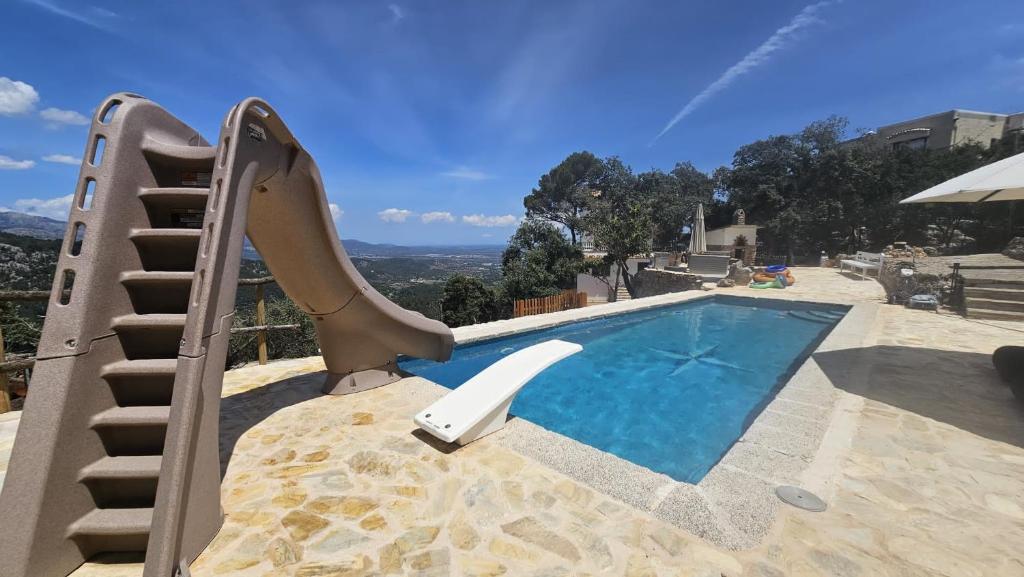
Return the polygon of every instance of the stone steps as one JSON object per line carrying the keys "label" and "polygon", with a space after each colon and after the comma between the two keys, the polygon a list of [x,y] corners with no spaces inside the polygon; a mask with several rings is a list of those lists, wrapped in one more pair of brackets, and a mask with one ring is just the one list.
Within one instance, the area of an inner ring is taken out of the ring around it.
{"label": "stone steps", "polygon": [[1013,288],[1013,285],[1002,285],[993,287],[965,286],[964,291],[965,298],[970,299],[993,299],[1005,301],[1013,301],[1024,302],[1024,290]]}
{"label": "stone steps", "polygon": [[964,290],[966,317],[974,319],[997,320],[1024,322],[1024,278],[976,278],[964,278]]}
{"label": "stone steps", "polygon": [[1013,300],[1004,300],[998,299],[969,297],[964,300],[968,311],[975,310],[987,310],[1024,312],[1024,301],[1018,298]]}
{"label": "stone steps", "polygon": [[968,308],[966,315],[967,318],[979,320],[996,320],[1024,322],[1024,312],[1005,311],[1001,310],[979,309],[972,309]]}
{"label": "stone steps", "polygon": [[623,286],[619,286],[617,290],[616,297],[616,301],[622,301],[631,300],[631,297],[627,289]]}

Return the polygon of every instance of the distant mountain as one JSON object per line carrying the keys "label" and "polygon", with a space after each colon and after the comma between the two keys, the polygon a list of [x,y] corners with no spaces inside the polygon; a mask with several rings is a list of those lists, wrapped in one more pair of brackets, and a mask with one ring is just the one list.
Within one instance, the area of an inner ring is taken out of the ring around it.
{"label": "distant mountain", "polygon": [[61,239],[65,233],[66,222],[56,220],[45,217],[37,216],[11,211],[0,212],[0,232],[17,235],[43,239]]}
{"label": "distant mountain", "polygon": [[[353,239],[345,239],[341,241],[349,255],[356,257],[401,257],[424,256],[499,256],[504,247],[500,245],[461,245],[409,246],[369,243]],[[61,239],[66,229],[66,222],[12,211],[0,212],[0,232],[42,239]],[[243,251],[244,258],[258,260],[258,255],[247,239]]]}
{"label": "distant mountain", "polygon": [[501,254],[505,247],[501,245],[438,245],[434,246],[428,245],[406,246],[401,245],[368,243],[354,239],[343,239],[342,242],[346,250],[351,256],[370,257],[430,256],[465,256],[469,255],[492,256]]}

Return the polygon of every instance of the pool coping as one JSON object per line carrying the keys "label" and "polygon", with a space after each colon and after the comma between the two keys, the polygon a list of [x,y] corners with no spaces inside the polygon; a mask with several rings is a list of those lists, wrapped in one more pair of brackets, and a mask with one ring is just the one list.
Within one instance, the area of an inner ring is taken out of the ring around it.
{"label": "pool coping", "polygon": [[[722,296],[783,303],[832,304],[850,307],[845,316],[818,345],[716,465],[696,485],[682,482],[542,427],[523,418],[511,419],[505,428],[491,436],[494,441],[598,491],[728,549],[736,550],[754,547],[771,531],[780,503],[773,493],[778,485],[800,485],[826,498],[830,497],[839,452],[847,445],[853,426],[847,417],[856,411],[841,404],[852,400],[841,396],[813,358],[818,352],[861,348],[878,313],[877,303],[845,303],[825,300],[785,299],[704,291],[689,291],[458,328],[454,329],[457,346],[576,322]],[[867,368],[862,364],[850,368],[866,382]]]}

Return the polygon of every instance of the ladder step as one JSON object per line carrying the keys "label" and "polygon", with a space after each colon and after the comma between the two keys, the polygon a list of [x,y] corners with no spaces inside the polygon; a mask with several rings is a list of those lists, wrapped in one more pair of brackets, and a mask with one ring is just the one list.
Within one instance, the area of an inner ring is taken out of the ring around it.
{"label": "ladder step", "polygon": [[211,167],[216,155],[216,149],[211,146],[190,146],[165,143],[148,137],[144,139],[141,149],[147,156],[172,163],[183,161],[190,161],[204,164],[209,163]]}
{"label": "ladder step", "polygon": [[123,377],[140,376],[163,375],[174,375],[177,367],[177,358],[173,359],[146,359],[121,361],[107,365],[102,369],[101,377]]}
{"label": "ladder step", "polygon": [[133,229],[130,234],[131,240],[137,244],[140,242],[161,243],[198,243],[201,233],[201,229],[183,228],[160,228],[158,229]]}
{"label": "ladder step", "polygon": [[92,428],[126,427],[139,426],[166,426],[169,421],[170,411],[170,406],[140,406],[136,407],[117,407],[108,409],[93,416],[90,423]]}
{"label": "ladder step", "polygon": [[130,509],[96,509],[87,514],[71,525],[69,529],[69,537],[94,536],[144,536],[149,534],[152,523],[153,509],[149,508],[134,508]]}
{"label": "ladder step", "polygon": [[116,479],[155,479],[159,477],[162,457],[158,455],[149,455],[145,456],[130,456],[106,457],[84,468],[79,475],[79,481],[103,480]]}
{"label": "ladder step", "polygon": [[162,187],[158,188],[144,188],[139,193],[139,198],[148,204],[155,205],[165,205],[178,207],[187,205],[202,208],[205,206],[209,193],[209,188],[173,187]]}
{"label": "ladder step", "polygon": [[194,277],[194,271],[131,271],[120,274],[120,282],[126,286],[137,287],[160,285],[173,285],[190,284]]}
{"label": "ladder step", "polygon": [[156,329],[182,329],[185,325],[187,314],[131,314],[115,317],[112,321],[111,325],[114,331],[133,330]]}
{"label": "ladder step", "polygon": [[143,268],[147,271],[193,271],[200,243],[202,230],[194,228],[146,228],[132,230],[129,236],[139,252]]}

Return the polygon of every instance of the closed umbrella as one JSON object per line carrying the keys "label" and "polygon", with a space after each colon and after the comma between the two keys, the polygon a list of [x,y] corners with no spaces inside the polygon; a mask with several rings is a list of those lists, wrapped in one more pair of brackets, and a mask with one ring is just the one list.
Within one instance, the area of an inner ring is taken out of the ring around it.
{"label": "closed umbrella", "polygon": [[698,205],[693,225],[691,231],[689,250],[690,254],[703,254],[707,251],[705,229],[703,205],[698,203]]}
{"label": "closed umbrella", "polygon": [[939,184],[901,201],[901,204],[914,203],[954,202],[967,203],[1018,200],[1024,199],[1024,153],[1022,153],[979,168]]}

